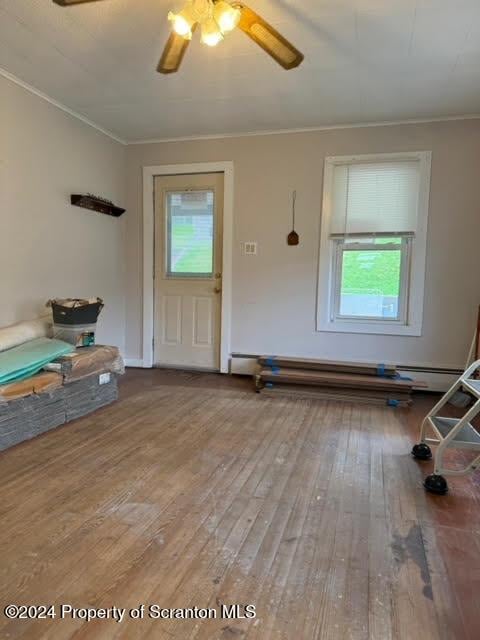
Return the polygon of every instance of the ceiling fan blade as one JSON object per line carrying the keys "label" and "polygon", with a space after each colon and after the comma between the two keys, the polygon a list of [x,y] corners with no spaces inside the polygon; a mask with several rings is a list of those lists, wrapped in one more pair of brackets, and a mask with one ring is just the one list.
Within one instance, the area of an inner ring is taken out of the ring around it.
{"label": "ceiling fan blade", "polygon": [[[177,72],[179,68],[190,42],[190,41],[172,31],[168,39],[164,49],[159,63],[157,67],[157,71],[164,74],[168,74]],[[192,32],[195,28],[195,24],[192,30]]]}
{"label": "ceiling fan blade", "polygon": [[64,7],[72,5],[90,2],[99,1],[97,0],[53,0],[53,2],[59,5]]}
{"label": "ceiling fan blade", "polygon": [[248,7],[242,4],[241,7],[241,15],[238,27],[248,36],[261,47],[285,69],[291,69],[300,65],[304,58],[303,54],[298,50],[275,29],[256,13]]}

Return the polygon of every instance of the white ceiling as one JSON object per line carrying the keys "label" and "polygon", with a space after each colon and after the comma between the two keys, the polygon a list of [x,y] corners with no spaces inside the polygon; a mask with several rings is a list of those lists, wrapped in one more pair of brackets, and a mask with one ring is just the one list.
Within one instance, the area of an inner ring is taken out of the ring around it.
{"label": "white ceiling", "polygon": [[273,24],[305,54],[305,62],[297,69],[285,72],[241,32],[233,32],[216,49],[203,46],[195,37],[179,72],[167,77],[154,71],[168,33],[167,10],[181,6],[181,0],[106,0],[63,9],[49,0],[0,0],[0,67],[116,135],[128,141],[200,135],[314,127],[332,125],[444,117],[480,113],[480,0],[248,0],[249,5]]}

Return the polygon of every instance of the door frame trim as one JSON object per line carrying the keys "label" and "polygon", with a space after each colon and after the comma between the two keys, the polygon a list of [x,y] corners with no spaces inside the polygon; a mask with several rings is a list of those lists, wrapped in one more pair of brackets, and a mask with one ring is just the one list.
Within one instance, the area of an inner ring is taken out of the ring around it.
{"label": "door frame trim", "polygon": [[143,166],[143,334],[142,338],[143,348],[143,368],[152,368],[154,361],[153,343],[154,333],[154,179],[159,176],[208,173],[224,173],[223,240],[222,275],[221,327],[220,340],[220,373],[228,373],[231,345],[232,287],[233,222],[234,188],[234,165],[232,161],[223,161],[219,162],[202,162],[187,164]]}

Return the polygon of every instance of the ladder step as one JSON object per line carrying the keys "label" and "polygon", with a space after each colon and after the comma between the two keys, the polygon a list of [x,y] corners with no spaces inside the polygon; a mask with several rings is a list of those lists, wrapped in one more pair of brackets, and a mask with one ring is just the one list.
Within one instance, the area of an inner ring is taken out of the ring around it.
{"label": "ladder step", "polygon": [[[471,423],[466,423],[456,435],[452,441],[452,446],[473,450],[480,450],[480,433],[478,433]],[[445,438],[460,421],[459,419],[439,416],[434,417],[429,417],[432,423],[442,438]]]}
{"label": "ladder step", "polygon": [[469,391],[478,398],[480,398],[480,380],[472,379],[466,379],[462,381],[462,385]]}

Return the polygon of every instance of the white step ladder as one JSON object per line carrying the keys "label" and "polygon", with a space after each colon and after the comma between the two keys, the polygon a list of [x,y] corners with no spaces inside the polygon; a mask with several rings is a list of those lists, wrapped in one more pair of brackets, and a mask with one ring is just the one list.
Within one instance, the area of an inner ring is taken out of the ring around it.
{"label": "white step ladder", "polygon": [[[442,495],[447,494],[448,486],[444,476],[462,476],[475,471],[480,465],[480,434],[471,422],[480,411],[480,380],[474,378],[476,371],[480,369],[480,359],[470,365],[436,405],[432,409],[422,422],[420,434],[420,443],[415,445],[412,450],[412,455],[419,460],[429,460],[433,456],[429,445],[438,445],[435,456],[434,472],[425,478],[424,487],[430,492]],[[440,411],[456,392],[463,389],[472,395],[475,399],[473,406],[459,419],[438,415]],[[448,469],[443,466],[443,456],[447,448],[466,449],[479,453],[465,469]],[[433,437],[427,437],[428,431],[433,432]]]}

